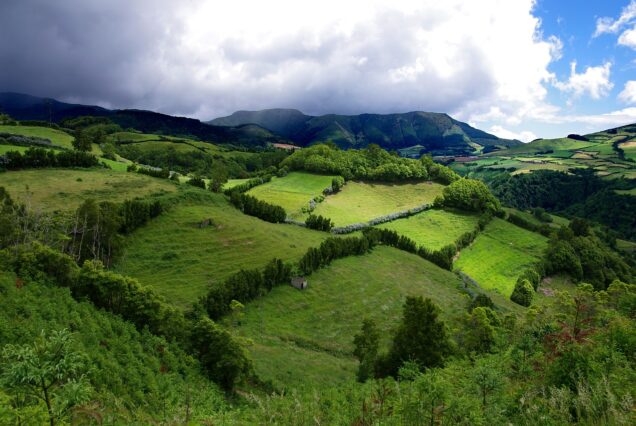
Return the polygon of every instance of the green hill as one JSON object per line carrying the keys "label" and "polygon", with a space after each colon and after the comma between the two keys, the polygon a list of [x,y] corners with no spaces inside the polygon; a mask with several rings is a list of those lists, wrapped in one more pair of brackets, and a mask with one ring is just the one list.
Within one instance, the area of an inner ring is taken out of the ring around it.
{"label": "green hill", "polygon": [[474,152],[477,147],[500,147],[517,146],[521,142],[501,139],[456,120],[446,114],[423,112],[412,112],[400,114],[376,114],[307,116],[296,110],[282,109],[271,109],[259,111],[239,111],[227,117],[222,117],[209,121],[210,124],[222,126],[236,126],[251,123],[261,126],[301,146],[306,146],[314,143],[331,141],[344,148],[359,148],[372,144],[377,144],[388,150],[402,149],[417,146],[421,147],[417,153],[429,152],[435,155],[460,155]]}

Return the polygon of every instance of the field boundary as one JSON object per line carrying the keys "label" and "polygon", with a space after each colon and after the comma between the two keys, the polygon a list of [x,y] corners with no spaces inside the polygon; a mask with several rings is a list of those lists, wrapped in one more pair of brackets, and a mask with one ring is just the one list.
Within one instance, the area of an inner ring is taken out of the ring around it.
{"label": "field boundary", "polygon": [[341,227],[336,227],[332,228],[331,233],[336,234],[347,234],[384,223],[390,222],[399,219],[409,217],[422,212],[434,208],[434,203],[426,203],[419,206],[406,210],[400,211],[377,217],[366,222],[352,224]]}

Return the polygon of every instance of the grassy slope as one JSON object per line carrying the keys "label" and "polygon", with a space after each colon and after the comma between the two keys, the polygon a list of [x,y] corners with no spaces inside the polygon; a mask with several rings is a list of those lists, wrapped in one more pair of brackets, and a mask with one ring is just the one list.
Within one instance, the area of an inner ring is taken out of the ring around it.
{"label": "grassy slope", "polygon": [[393,230],[412,239],[419,245],[435,250],[454,242],[459,236],[474,229],[479,219],[477,215],[456,211],[448,211],[435,209],[426,211],[410,217],[380,225],[377,227]]}
{"label": "grassy slope", "polygon": [[529,265],[539,260],[542,252],[547,245],[547,239],[539,234],[531,232],[511,224],[501,219],[495,218],[467,249],[462,250],[455,265],[455,269],[463,271],[478,282],[480,286],[486,289],[497,291],[507,297],[511,294],[518,275]]}
{"label": "grassy slope", "polygon": [[139,174],[103,169],[40,169],[36,170],[10,171],[0,174],[0,186],[4,186],[14,198],[27,202],[36,209],[51,210],[73,210],[88,198],[93,198],[98,200],[119,201],[165,191],[174,191],[178,188],[172,182]]}
{"label": "grassy slope", "polygon": [[425,203],[432,202],[437,195],[441,194],[444,186],[434,183],[425,182],[398,184],[389,184],[354,182],[348,182],[339,193],[328,197],[315,208],[315,214],[331,218],[338,227],[354,223],[363,222],[381,216],[415,207]]}
{"label": "grassy slope", "polygon": [[[458,287],[460,283],[456,276],[414,255],[388,247],[376,247],[371,254],[340,259],[308,277],[309,287],[303,292],[289,286],[276,287],[272,293],[247,305],[241,323],[237,330],[240,335],[254,341],[250,350],[255,361],[256,371],[262,377],[287,386],[318,386],[331,385],[354,380],[357,363],[351,355],[353,348],[353,337],[359,330],[363,318],[373,318],[380,328],[383,348],[387,348],[389,332],[400,322],[403,301],[407,295],[419,295],[432,298],[443,310],[443,318],[449,320],[464,311],[467,300]],[[517,309],[501,298],[494,300],[509,309]]]}
{"label": "grassy slope", "polygon": [[319,175],[301,172],[292,172],[282,178],[274,178],[269,182],[251,189],[248,194],[272,204],[278,205],[284,208],[290,217],[299,217],[302,213],[299,211],[304,207],[308,207],[310,199],[322,194],[323,189],[331,186],[333,176]]}
{"label": "grassy slope", "polygon": [[34,126],[8,126],[2,125],[0,128],[0,133],[8,133],[48,139],[55,145],[67,148],[72,149],[72,145],[73,137],[65,132],[51,128]]}
{"label": "grassy slope", "polygon": [[[241,213],[229,204],[223,196],[193,189],[191,193],[198,193],[202,199],[195,202],[183,201],[129,237],[127,247],[127,255],[115,266],[119,272],[139,278],[143,284],[151,285],[177,305],[187,307],[205,293],[207,285],[219,282],[242,268],[249,269],[263,266],[274,257],[286,260],[298,260],[309,247],[317,246],[329,235],[292,225],[272,224]],[[200,229],[197,224],[210,217],[217,226]]]}

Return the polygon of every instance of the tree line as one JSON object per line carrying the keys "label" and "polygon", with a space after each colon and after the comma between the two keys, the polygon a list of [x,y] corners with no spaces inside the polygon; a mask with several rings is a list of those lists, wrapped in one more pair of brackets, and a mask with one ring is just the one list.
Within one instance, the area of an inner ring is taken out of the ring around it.
{"label": "tree line", "polygon": [[286,217],[286,212],[282,207],[268,203],[250,195],[249,195],[234,191],[231,193],[230,200],[233,205],[244,213],[248,215],[254,216],[271,223],[281,223],[285,221]]}
{"label": "tree line", "polygon": [[0,166],[10,170],[37,168],[70,167],[94,167],[99,165],[97,158],[93,155],[88,153],[77,151],[55,151],[42,148],[32,147],[22,153],[15,151],[10,151],[0,157]]}

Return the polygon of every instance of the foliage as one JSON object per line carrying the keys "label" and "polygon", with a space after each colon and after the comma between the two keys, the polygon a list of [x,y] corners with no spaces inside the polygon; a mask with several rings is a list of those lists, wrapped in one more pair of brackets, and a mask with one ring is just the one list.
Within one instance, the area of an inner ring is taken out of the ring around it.
{"label": "foliage", "polygon": [[99,165],[98,161],[96,157],[89,153],[78,151],[61,151],[57,152],[41,148],[31,147],[26,152],[10,151],[5,154],[4,167],[9,170],[13,170],[33,168],[72,167],[94,167]]}
{"label": "foliage", "polygon": [[444,189],[442,202],[444,206],[456,208],[467,211],[496,213],[500,211],[501,207],[499,202],[492,194],[486,185],[482,182],[477,180],[463,178],[453,182]]}
{"label": "foliage", "polygon": [[204,189],[206,189],[206,184],[204,180],[200,177],[198,176],[194,176],[187,180],[187,184],[191,185],[192,186]]}
{"label": "foliage", "polygon": [[328,232],[332,229],[333,225],[332,221],[328,218],[318,215],[318,216],[310,214],[305,222],[306,226],[311,229],[315,229],[320,231],[324,231]]}
{"label": "foliage", "polygon": [[248,181],[224,190],[224,193],[231,196],[234,192],[242,193],[246,192],[252,188],[265,183],[271,181],[272,177],[271,175],[265,175],[251,179],[248,180]]}
{"label": "foliage", "polygon": [[84,152],[88,152],[92,150],[92,141],[89,137],[84,130],[77,130],[75,133],[73,143],[72,141],[73,147],[76,151]]}
{"label": "foliage", "polygon": [[318,248],[310,248],[300,260],[299,265],[300,270],[305,274],[309,274],[314,271],[331,263],[333,260],[354,255],[361,255],[366,253],[373,247],[374,242],[365,236],[360,237],[347,237],[339,238],[331,237],[323,241]]}
{"label": "foliage", "polygon": [[88,402],[91,393],[91,389],[84,375],[86,371],[85,355],[71,350],[71,334],[65,329],[48,336],[41,334],[34,344],[21,346],[7,345],[2,350],[3,366],[1,370],[0,382],[9,389],[19,399],[23,399],[25,404],[29,404],[33,399],[40,400],[45,404],[50,424],[54,425],[59,420],[65,418],[74,406]]}
{"label": "foliage", "polygon": [[440,309],[429,299],[420,297],[407,297],[403,309],[403,318],[394,336],[391,347],[387,355],[380,358],[376,369],[381,376],[390,375],[395,376],[403,363],[408,361],[415,362],[421,370],[442,366],[445,359],[451,352],[451,346],[444,322],[439,319]]}
{"label": "foliage", "polygon": [[[345,179],[359,179],[373,181],[400,181],[412,179],[421,180],[429,178],[428,163],[394,156],[376,145],[371,144],[366,149],[356,150],[340,150],[332,145],[318,144],[296,151],[282,162],[280,166],[286,166],[291,170],[304,170],[316,173],[341,175]],[[450,171],[435,174],[443,181],[449,177],[455,174]],[[447,169],[445,167],[436,165],[435,170]]]}
{"label": "foliage", "polygon": [[519,279],[515,285],[514,289],[510,297],[511,300],[519,305],[527,307],[531,305],[534,297],[534,289],[531,283],[526,279]]}
{"label": "foliage", "polygon": [[380,335],[377,326],[373,320],[365,319],[363,321],[360,333],[355,335],[353,341],[355,349],[352,354],[359,360],[359,366],[357,374],[357,378],[359,382],[365,382],[366,380],[375,376],[375,366],[379,349]]}
{"label": "foliage", "polygon": [[280,223],[285,221],[286,213],[282,207],[270,204],[260,200],[252,196],[235,191],[231,192],[230,200],[234,206],[246,214],[257,217],[268,222],[275,223]]}

